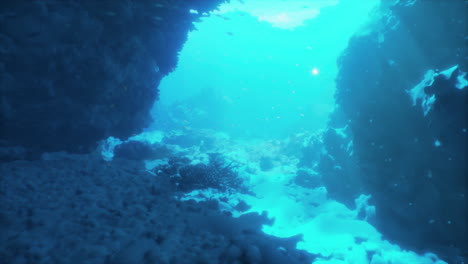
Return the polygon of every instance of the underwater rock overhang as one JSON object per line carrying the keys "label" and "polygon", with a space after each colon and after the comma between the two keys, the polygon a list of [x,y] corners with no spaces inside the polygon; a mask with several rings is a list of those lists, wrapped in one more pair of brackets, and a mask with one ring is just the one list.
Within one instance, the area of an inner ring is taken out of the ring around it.
{"label": "underwater rock overhang", "polygon": [[[14,152],[19,156],[47,151],[87,152],[96,147],[96,142],[110,136],[125,138],[140,132],[150,121],[150,110],[158,95],[157,87],[162,77],[174,69],[177,63],[177,54],[186,40],[188,31],[193,29],[193,24],[203,13],[212,10],[223,0],[182,0],[172,4],[168,1],[136,1],[130,0],[102,1],[86,0],[56,1],[52,0],[30,1],[7,0],[0,3],[0,23],[2,27],[0,35],[0,87],[1,91],[0,106],[0,121],[2,125],[0,132],[0,147]],[[189,10],[198,10],[198,14]]]}

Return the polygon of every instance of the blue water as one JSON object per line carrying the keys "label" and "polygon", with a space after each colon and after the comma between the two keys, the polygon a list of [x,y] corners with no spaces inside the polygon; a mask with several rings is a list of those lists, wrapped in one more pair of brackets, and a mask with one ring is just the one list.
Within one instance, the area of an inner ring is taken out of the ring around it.
{"label": "blue water", "polygon": [[156,0],[36,0],[32,1],[2,0],[0,10],[0,264],[351,264],[468,264],[468,33],[468,0]]}
{"label": "blue water", "polygon": [[[432,253],[420,254],[402,249],[399,245],[386,241],[377,229],[367,221],[378,209],[370,203],[371,195],[364,193],[356,199],[354,208],[350,208],[328,197],[326,188],[320,184],[308,189],[291,183],[300,167],[298,156],[299,149],[313,142],[320,142],[322,134],[327,127],[330,115],[335,108],[335,81],[338,71],[337,61],[353,35],[363,35],[368,33],[367,24],[381,17],[376,10],[380,3],[376,1],[296,1],[292,2],[251,0],[247,2],[233,1],[208,14],[195,24],[196,30],[190,33],[184,47],[180,53],[178,67],[162,81],[160,87],[161,95],[153,110],[155,122],[145,133],[134,138],[152,143],[161,142],[166,135],[210,135],[193,144],[196,149],[187,147],[186,152],[190,153],[194,163],[207,163],[207,151],[219,151],[227,159],[241,165],[237,171],[253,194],[235,193],[225,193],[211,189],[193,190],[182,199],[202,200],[227,198],[226,207],[235,216],[251,212],[266,212],[275,224],[263,226],[264,233],[280,237],[289,237],[299,234],[303,235],[303,241],[296,246],[320,257],[312,263],[318,264],[333,263],[403,263],[408,264],[445,263]],[[252,206],[248,211],[242,212],[231,209],[241,200]],[[149,169],[165,162],[164,160],[146,161]],[[203,139],[213,138],[216,143],[202,151],[206,143]],[[261,168],[265,159],[270,160],[272,168],[266,170]],[[312,165],[308,173],[316,176],[320,183],[320,177]],[[345,128],[335,128],[339,135],[346,138]],[[370,258],[367,252],[374,252]]]}
{"label": "blue water", "polygon": [[[341,4],[336,6],[337,1],[312,2],[302,1],[286,4],[278,0],[266,8],[262,1],[250,1],[246,4],[234,3],[225,5],[195,25],[197,30],[191,32],[179,58],[179,65],[175,71],[164,79],[160,85],[161,99],[157,104],[168,105],[178,102],[178,107],[189,107],[188,111],[197,109],[203,112],[193,113],[197,117],[189,119],[186,127],[198,127],[213,128],[228,132],[234,136],[247,136],[273,138],[283,138],[290,133],[303,130],[316,131],[325,128],[329,113],[334,107],[335,78],[338,71],[336,61],[346,46],[349,39],[369,18],[369,14],[376,5],[375,1],[363,1],[358,5]],[[318,16],[321,7],[332,6],[327,16]],[[346,23],[336,23],[335,16],[342,17]],[[284,8],[291,10],[283,13]],[[155,109],[155,117],[159,114]]]}

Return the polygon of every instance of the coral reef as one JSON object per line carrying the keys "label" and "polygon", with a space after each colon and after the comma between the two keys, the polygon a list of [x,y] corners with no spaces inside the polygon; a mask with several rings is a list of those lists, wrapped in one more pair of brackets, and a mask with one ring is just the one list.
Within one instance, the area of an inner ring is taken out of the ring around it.
{"label": "coral reef", "polygon": [[252,213],[236,218],[219,211],[219,203],[215,200],[197,203],[193,200],[181,201],[176,198],[178,190],[167,177],[156,177],[145,170],[141,161],[121,159],[106,163],[96,155],[69,155],[61,153],[51,153],[41,160],[4,162],[0,168],[1,179],[0,184],[0,257],[1,263],[78,263],[89,264],[98,263],[121,264],[183,264],[187,263],[226,264],[240,263],[271,264],[302,264],[311,263],[313,256],[294,248],[301,237],[277,238],[266,235],[261,231],[262,225],[272,224],[265,216]]}
{"label": "coral reef", "polygon": [[201,163],[195,164],[191,164],[189,159],[185,157],[184,158],[176,157],[170,159],[168,164],[159,166],[153,169],[155,171],[172,179],[172,182],[176,184],[181,191],[185,192],[189,192],[193,190],[211,188],[223,191],[245,191],[245,187],[243,187],[242,180],[236,172],[236,166],[233,162],[227,163],[220,153],[209,153],[209,160],[208,164]]}

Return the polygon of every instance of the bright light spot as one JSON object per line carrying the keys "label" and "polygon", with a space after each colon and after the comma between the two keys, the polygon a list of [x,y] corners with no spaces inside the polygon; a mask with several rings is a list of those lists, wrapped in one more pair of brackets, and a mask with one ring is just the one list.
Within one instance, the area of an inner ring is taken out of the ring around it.
{"label": "bright light spot", "polygon": [[211,12],[214,14],[223,14],[234,11],[246,12],[258,18],[259,21],[265,21],[272,24],[272,26],[284,29],[292,29],[303,25],[304,21],[312,19],[319,15],[321,8],[338,5],[339,1],[337,0],[324,0],[320,1],[300,0],[291,1],[277,0],[271,0],[267,1],[261,0],[251,0],[247,1],[232,1],[228,4],[224,4],[219,7],[217,11]]}
{"label": "bright light spot", "polygon": [[318,75],[319,74],[319,70],[317,68],[313,68],[311,71],[312,74],[314,75]]}
{"label": "bright light spot", "polygon": [[438,140],[437,139],[434,143],[434,144],[435,147],[439,147],[443,144]]}
{"label": "bright light spot", "polygon": [[275,25],[284,25],[292,21],[288,14],[284,13],[279,13],[281,14],[267,15],[262,15],[258,17],[258,20],[261,21],[267,21]]}

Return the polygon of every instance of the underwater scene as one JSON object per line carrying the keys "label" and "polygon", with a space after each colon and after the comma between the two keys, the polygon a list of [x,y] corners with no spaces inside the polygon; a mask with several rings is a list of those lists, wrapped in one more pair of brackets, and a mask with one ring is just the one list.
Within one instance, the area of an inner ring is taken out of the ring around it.
{"label": "underwater scene", "polygon": [[468,0],[63,0],[1,0],[0,9],[0,264],[468,264],[468,51]]}

